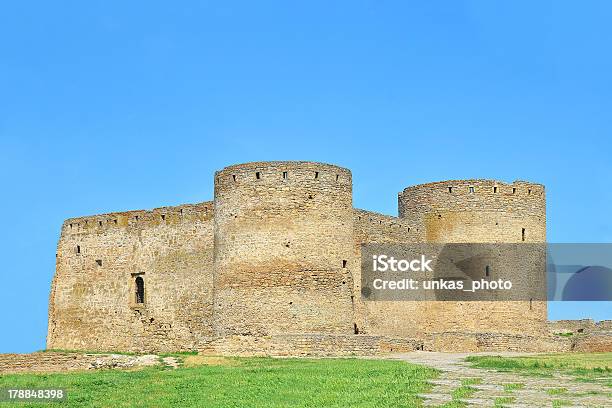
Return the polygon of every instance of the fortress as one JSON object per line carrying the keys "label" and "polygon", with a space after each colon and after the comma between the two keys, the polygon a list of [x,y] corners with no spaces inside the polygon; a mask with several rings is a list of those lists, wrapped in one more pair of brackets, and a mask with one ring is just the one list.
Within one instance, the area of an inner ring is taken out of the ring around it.
{"label": "fortress", "polygon": [[441,350],[555,349],[560,346],[547,335],[545,302],[464,302],[442,301],[415,302],[365,301],[361,297],[360,254],[362,243],[485,243],[546,242],[546,212],[544,185],[519,181],[509,184],[491,180],[460,180],[431,183],[406,188],[398,194],[399,216],[395,217],[353,208],[351,171],[332,165],[308,162],[256,162],[225,167],[214,175],[214,200],[201,203],[74,218],[64,221],[58,246],[56,270],[51,289],[47,346],[51,349],[150,351],[196,350],[232,354],[338,354],[420,349]]}

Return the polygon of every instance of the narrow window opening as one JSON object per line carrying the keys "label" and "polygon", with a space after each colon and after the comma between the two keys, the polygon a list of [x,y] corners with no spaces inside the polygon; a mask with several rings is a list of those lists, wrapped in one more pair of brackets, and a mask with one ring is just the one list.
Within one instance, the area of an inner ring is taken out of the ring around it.
{"label": "narrow window opening", "polygon": [[474,193],[475,191],[474,187],[472,186],[470,186],[469,189],[469,193]]}
{"label": "narrow window opening", "polygon": [[451,193],[452,193],[452,187],[449,186],[448,188],[448,192]]}
{"label": "narrow window opening", "polygon": [[101,259],[97,259],[96,262],[98,266],[102,266],[102,261]]}
{"label": "narrow window opening", "polygon": [[498,187],[496,186],[493,187],[493,192],[496,193],[498,192]]}
{"label": "narrow window opening", "polygon": [[260,179],[261,177],[261,173],[259,172],[257,172],[255,173],[256,179]]}
{"label": "narrow window opening", "polygon": [[342,263],[342,268],[346,268],[347,264],[347,260],[343,260]]}
{"label": "narrow window opening", "polygon": [[530,298],[529,303],[529,309],[532,310],[533,310],[533,303],[532,305],[533,298]]}
{"label": "narrow window opening", "polygon": [[486,265],[485,270],[485,277],[490,277],[490,266],[488,265]]}
{"label": "narrow window opening", "polygon": [[409,226],[408,228],[408,232],[410,232],[411,228]]}
{"label": "narrow window opening", "polygon": [[77,245],[76,248],[76,253],[79,254],[81,253],[81,250],[80,245]]}
{"label": "narrow window opening", "polygon": [[161,217],[162,221],[165,221],[166,216],[164,215],[166,214],[162,214]]}
{"label": "narrow window opening", "polygon": [[531,195],[532,191],[532,189],[528,189],[528,195]]}
{"label": "narrow window opening", "polygon": [[71,229],[73,226],[73,224],[71,223],[69,225]]}
{"label": "narrow window opening", "polygon": [[139,216],[137,214],[135,217],[136,222],[137,221],[139,220]]}
{"label": "narrow window opening", "polygon": [[359,329],[356,323],[354,323],[354,334],[359,334]]}
{"label": "narrow window opening", "polygon": [[102,221],[97,222],[99,223],[99,226],[102,226]]}
{"label": "narrow window opening", "polygon": [[136,294],[136,303],[139,304],[143,304],[145,299],[144,296],[145,295],[144,288],[144,280],[141,276],[137,276],[135,280]]}
{"label": "narrow window opening", "polygon": [[236,182],[236,175],[232,175],[233,181]]}
{"label": "narrow window opening", "polygon": [[314,176],[315,179],[318,179],[319,177],[319,172],[317,171],[315,171]]}
{"label": "narrow window opening", "polygon": [[117,224],[117,219],[115,219],[113,220],[115,225]]}
{"label": "narrow window opening", "polygon": [[289,172],[285,171],[282,173],[283,179],[287,179],[288,177],[288,173]]}
{"label": "narrow window opening", "polygon": [[522,241],[525,241],[526,235],[526,229],[524,228],[522,228]]}
{"label": "narrow window opening", "polygon": [[515,194],[516,193],[516,189],[517,188],[513,187],[512,192],[512,194]]}
{"label": "narrow window opening", "polygon": [[339,176],[337,173],[336,177],[336,181],[339,181]]}

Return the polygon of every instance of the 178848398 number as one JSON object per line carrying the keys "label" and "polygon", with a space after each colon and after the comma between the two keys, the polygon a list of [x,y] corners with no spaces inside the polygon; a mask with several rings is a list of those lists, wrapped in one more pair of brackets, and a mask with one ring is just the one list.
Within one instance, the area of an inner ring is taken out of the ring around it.
{"label": "178848398 number", "polygon": [[33,401],[42,402],[47,401],[52,402],[65,400],[67,395],[66,391],[63,389],[29,389],[7,388],[0,388],[0,401]]}

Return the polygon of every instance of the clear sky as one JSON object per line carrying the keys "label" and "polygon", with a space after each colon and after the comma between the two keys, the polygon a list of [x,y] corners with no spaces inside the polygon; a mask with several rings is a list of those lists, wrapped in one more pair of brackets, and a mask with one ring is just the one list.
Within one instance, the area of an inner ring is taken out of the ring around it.
{"label": "clear sky", "polygon": [[[345,1],[270,2],[44,1],[23,1],[0,5],[0,165],[2,233],[0,237],[0,352],[25,352],[44,348],[49,291],[55,263],[55,248],[63,219],[75,216],[212,200],[214,171],[230,164],[259,160],[305,160],[331,162],[353,170],[355,207],[397,215],[397,193],[410,184],[457,178],[523,179],[546,184],[548,205],[548,237],[550,242],[612,242],[611,134],[612,130],[612,3],[604,1]],[[611,303],[555,304],[550,305],[550,318],[612,318]]]}

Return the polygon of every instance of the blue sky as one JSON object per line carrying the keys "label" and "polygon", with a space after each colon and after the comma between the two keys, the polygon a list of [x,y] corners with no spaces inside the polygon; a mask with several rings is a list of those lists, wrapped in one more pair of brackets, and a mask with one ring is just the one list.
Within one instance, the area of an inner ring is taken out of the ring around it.
{"label": "blue sky", "polygon": [[[389,214],[397,214],[397,193],[410,184],[458,178],[524,179],[547,184],[548,236],[550,242],[612,242],[611,195],[612,84],[612,4],[604,1],[543,1],[539,2],[443,1],[352,1],[341,2],[229,2],[120,2],[110,1],[6,2],[0,6],[0,181],[2,185],[0,251],[2,259],[0,287],[0,352],[24,352],[44,348],[49,290],[54,267],[55,248],[62,221],[67,217],[212,200],[214,171],[230,164],[258,160],[308,160],[335,163],[353,170],[355,206]],[[611,303],[555,303],[550,306],[550,318],[612,318]]]}

